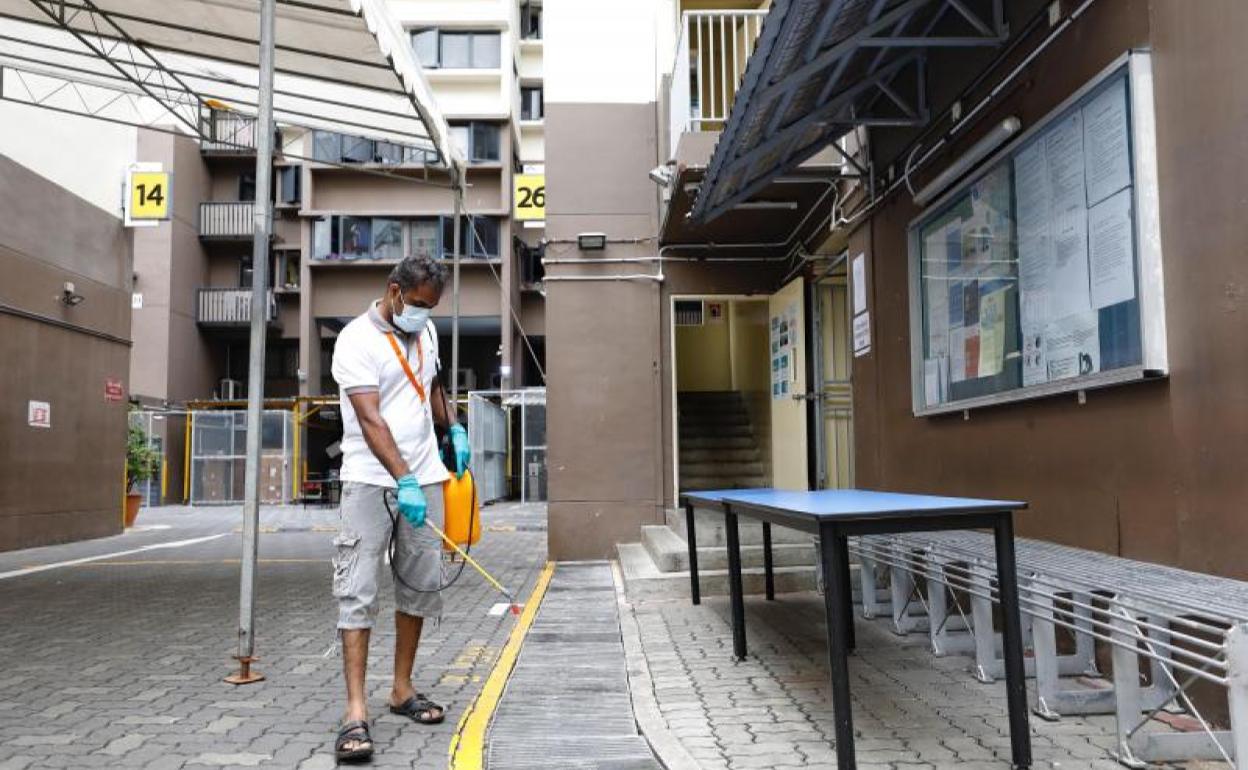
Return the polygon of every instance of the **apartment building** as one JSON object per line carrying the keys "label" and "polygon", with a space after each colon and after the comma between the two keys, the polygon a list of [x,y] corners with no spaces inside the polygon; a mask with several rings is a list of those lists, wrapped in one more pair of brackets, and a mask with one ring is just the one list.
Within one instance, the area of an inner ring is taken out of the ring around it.
{"label": "apartment building", "polygon": [[[1024,535],[1242,579],[1244,473],[1243,316],[1243,202],[1235,167],[1248,100],[1231,85],[1246,63],[1232,32],[1245,24],[1243,3],[1152,0],[873,3],[797,2],[773,6],[759,26],[730,3],[547,1],[548,256],[550,541],[554,558],[600,558],[672,519],[678,492],[706,482],[707,457],[721,457],[735,484],[804,488],[851,486],[1031,501],[1017,525]],[[613,353],[611,375],[583,364],[605,350]]]}
{"label": "apartment building", "polygon": [[[463,2],[414,1],[390,3],[469,164],[461,230],[460,353],[456,377],[461,390],[538,386],[545,348],[541,258],[543,222],[513,220],[513,177],[520,173],[542,174],[544,159],[542,6],[529,0],[470,0]],[[265,395],[276,399],[337,394],[329,363],[336,333],[381,293],[388,270],[406,254],[423,253],[451,262],[454,239],[454,201],[445,170],[434,153],[354,136],[279,126],[275,153]],[[140,131],[138,161],[160,162],[175,178],[171,226],[136,233],[135,344],[132,368],[135,395],[147,405],[175,408],[201,400],[240,400],[246,395],[252,254],[255,146],[255,121],[220,104],[206,116],[213,141],[197,142],[180,135]],[[449,291],[435,313],[445,371],[451,371],[451,299]],[[174,457],[166,498],[185,497]],[[304,455],[313,465],[326,463],[322,437]],[[175,427],[163,444],[173,453],[180,434]]]}

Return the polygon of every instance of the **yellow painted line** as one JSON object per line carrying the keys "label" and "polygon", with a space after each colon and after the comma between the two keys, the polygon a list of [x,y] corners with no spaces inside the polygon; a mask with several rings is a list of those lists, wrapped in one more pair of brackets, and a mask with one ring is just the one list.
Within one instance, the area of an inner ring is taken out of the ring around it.
{"label": "yellow painted line", "polygon": [[554,562],[547,562],[526,601],[521,615],[482,689],[463,713],[449,745],[449,770],[481,770],[484,765],[485,736],[490,722],[501,698],[504,688],[517,659],[525,637],[534,620],[555,568]]}

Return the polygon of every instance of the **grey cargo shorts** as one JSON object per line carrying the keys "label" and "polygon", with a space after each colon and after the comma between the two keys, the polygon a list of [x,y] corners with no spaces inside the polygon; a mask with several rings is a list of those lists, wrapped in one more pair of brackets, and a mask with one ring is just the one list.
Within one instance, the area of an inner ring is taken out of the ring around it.
{"label": "grey cargo shorts", "polygon": [[[349,481],[343,483],[340,508],[340,530],[334,539],[333,574],[333,594],[338,602],[338,629],[368,629],[373,627],[378,610],[379,579],[382,568],[390,569],[384,562],[393,525],[382,496],[389,488]],[[414,528],[398,511],[392,494],[391,505],[398,522],[398,545],[395,566],[405,582],[419,591],[410,589],[398,580],[394,580],[396,609],[405,614],[422,617],[440,617],[444,605],[438,588],[443,584],[443,565],[441,541],[429,526]],[[421,486],[428,504],[427,518],[442,528],[444,523],[444,506],[442,484]]]}

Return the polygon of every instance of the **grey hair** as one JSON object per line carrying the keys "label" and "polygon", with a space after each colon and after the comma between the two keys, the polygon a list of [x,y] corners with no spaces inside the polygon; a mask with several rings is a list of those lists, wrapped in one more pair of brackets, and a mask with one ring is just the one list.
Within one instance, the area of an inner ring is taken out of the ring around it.
{"label": "grey hair", "polygon": [[409,255],[401,260],[391,271],[388,278],[388,283],[394,283],[398,285],[401,291],[407,291],[422,285],[430,284],[440,293],[446,284],[447,272],[445,266],[425,255]]}

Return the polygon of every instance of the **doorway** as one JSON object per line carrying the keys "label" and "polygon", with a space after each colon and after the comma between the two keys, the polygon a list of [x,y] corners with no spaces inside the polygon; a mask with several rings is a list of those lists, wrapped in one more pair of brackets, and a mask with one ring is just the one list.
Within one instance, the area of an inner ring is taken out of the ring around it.
{"label": "doorway", "polygon": [[812,313],[814,424],[816,487],[822,489],[853,488],[854,482],[853,443],[852,330],[846,261],[843,257],[834,262],[833,268],[812,283]]}
{"label": "doorway", "polygon": [[674,492],[696,490],[771,486],[772,477],[771,448],[771,376],[768,367],[768,304],[766,298],[722,296],[678,296],[672,299],[673,421],[671,450]]}

